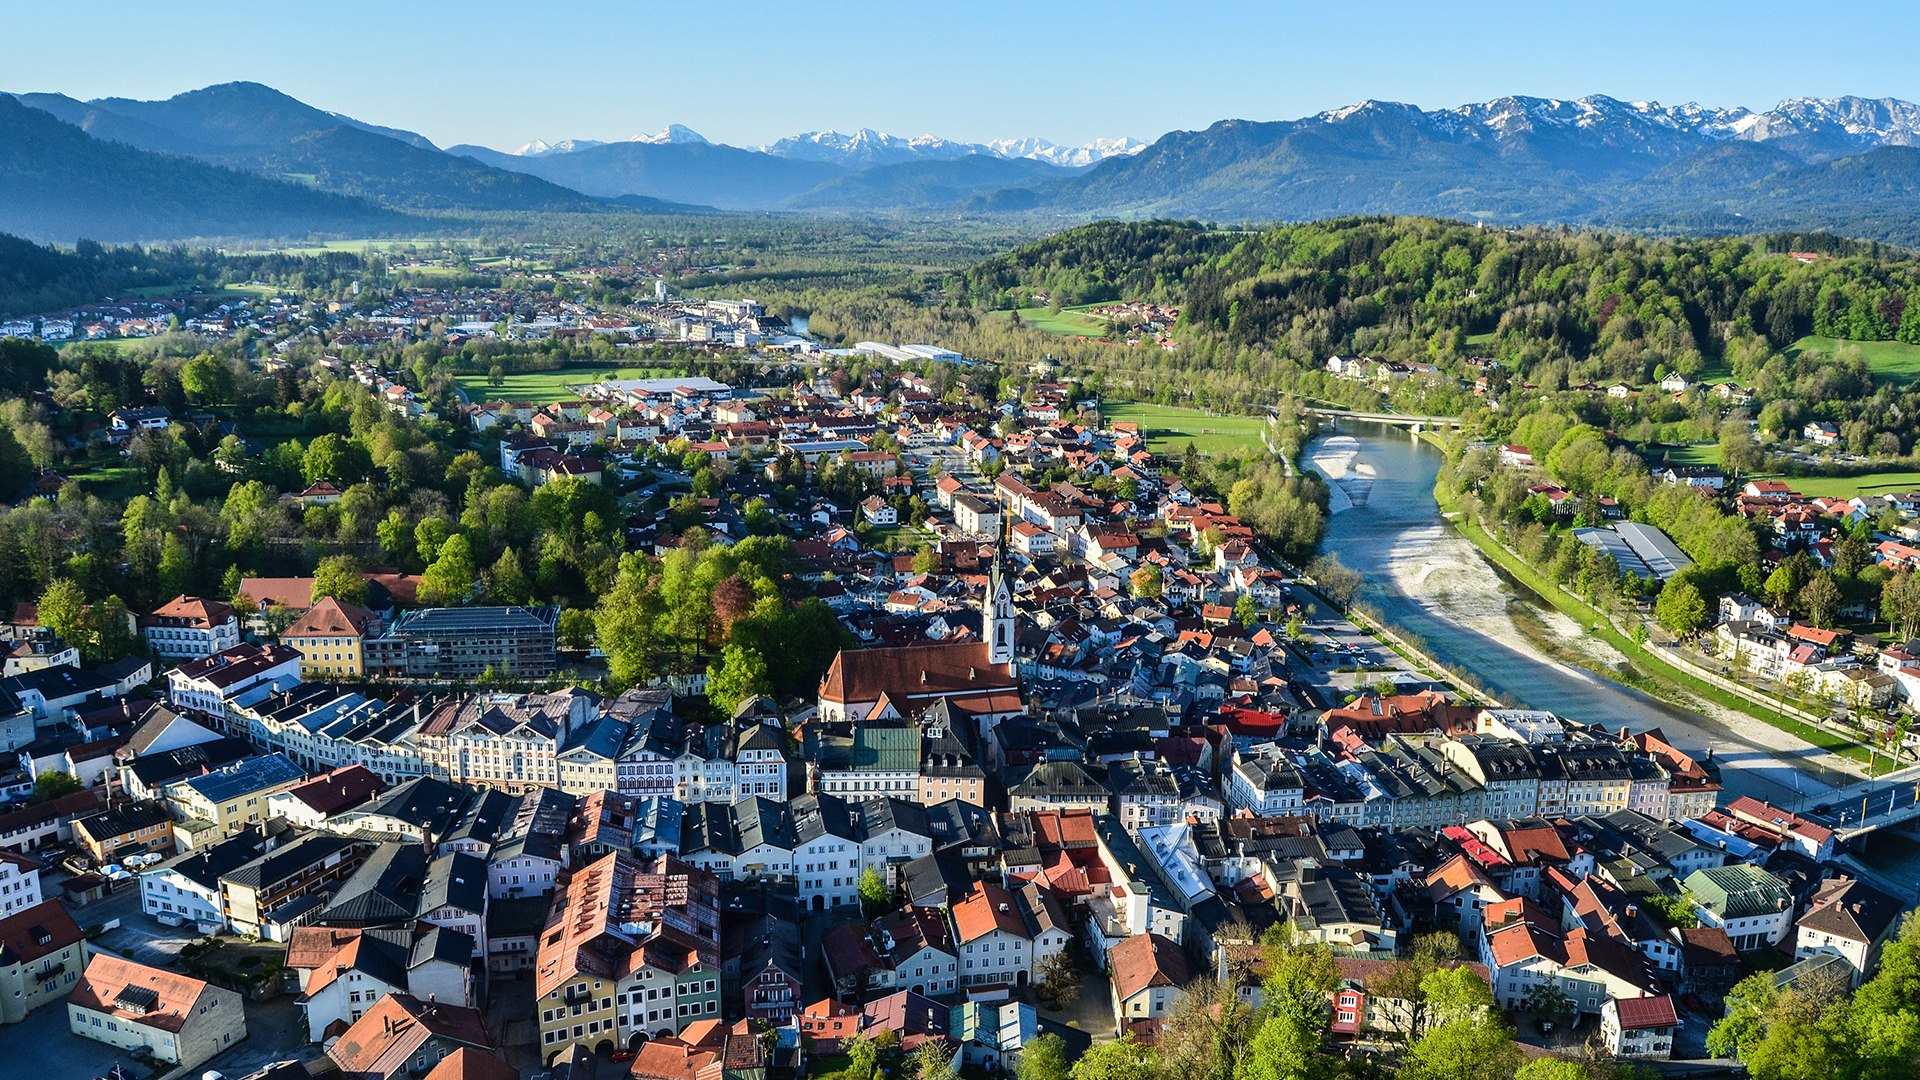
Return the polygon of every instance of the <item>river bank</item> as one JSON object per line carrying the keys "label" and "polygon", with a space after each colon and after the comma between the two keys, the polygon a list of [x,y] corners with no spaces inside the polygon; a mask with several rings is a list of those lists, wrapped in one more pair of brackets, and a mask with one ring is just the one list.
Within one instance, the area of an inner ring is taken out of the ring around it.
{"label": "river bank", "polygon": [[[1601,669],[1625,661],[1625,655],[1497,568],[1494,560],[1442,517],[1433,492],[1442,457],[1434,447],[1406,433],[1350,423],[1311,442],[1303,457],[1345,496],[1330,515],[1324,549],[1364,576],[1361,601],[1384,622],[1418,640],[1445,669],[1471,672],[1492,697],[1612,728],[1661,728],[1669,739],[1720,764],[1726,790],[1791,804],[1856,779],[1854,772],[1826,760],[1822,750],[1746,716],[1705,703],[1688,704],[1666,701],[1551,654],[1577,654]],[[1557,647],[1544,651],[1535,641],[1544,633]]]}

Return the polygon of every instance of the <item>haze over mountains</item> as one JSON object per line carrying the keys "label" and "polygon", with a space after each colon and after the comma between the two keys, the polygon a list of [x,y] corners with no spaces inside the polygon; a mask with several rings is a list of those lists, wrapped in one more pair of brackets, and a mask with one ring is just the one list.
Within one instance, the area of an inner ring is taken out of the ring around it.
{"label": "haze over mountains", "polygon": [[61,241],[422,231],[490,214],[731,211],[888,212],[1025,215],[1045,219],[1159,215],[1251,221],[1372,213],[1430,214],[1499,223],[1594,223],[1657,231],[1813,229],[1920,244],[1920,105],[1893,99],[1791,99],[1768,111],[1590,98],[1508,97],[1439,110],[1373,100],[1291,121],[1223,120],[1202,130],[1169,132],[1149,145],[1122,138],[1069,147],[1031,138],[972,143],[861,130],[808,132],[749,149],[716,143],[681,125],[618,142],[533,141],[508,152],[464,144],[443,149],[418,133],[335,114],[256,83],[230,83],[154,101],[76,99],[51,93],[0,94],[0,230]]}

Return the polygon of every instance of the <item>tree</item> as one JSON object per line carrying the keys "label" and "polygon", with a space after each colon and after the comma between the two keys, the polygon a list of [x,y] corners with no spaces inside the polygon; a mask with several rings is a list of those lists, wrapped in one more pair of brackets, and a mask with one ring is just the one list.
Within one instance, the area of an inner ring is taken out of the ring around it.
{"label": "tree", "polygon": [[1255,1026],[1253,1011],[1241,1000],[1236,986],[1221,979],[1208,979],[1192,983],[1167,1014],[1158,1046],[1165,1075],[1190,1080],[1235,1080]]}
{"label": "tree", "polygon": [[859,876],[857,884],[858,893],[867,916],[871,918],[883,913],[892,905],[894,898],[893,891],[876,868],[868,867]]}
{"label": "tree", "polygon": [[84,649],[89,643],[85,615],[86,604],[84,592],[78,584],[69,579],[61,578],[50,582],[38,599],[38,616],[40,624],[70,645]]}
{"label": "tree", "polygon": [[341,484],[351,484],[365,478],[371,464],[366,451],[357,444],[335,433],[327,433],[316,438],[307,448],[302,458],[301,468],[304,479],[310,484],[323,480],[331,480]]}
{"label": "tree", "polygon": [[1491,1013],[1482,1013],[1473,1017],[1438,1025],[1411,1046],[1399,1075],[1402,1080],[1507,1080],[1513,1076],[1524,1057],[1508,1029]]}
{"label": "tree", "polygon": [[1132,596],[1139,599],[1150,599],[1159,597],[1163,589],[1163,577],[1161,569],[1156,565],[1148,563],[1133,571],[1129,578],[1129,588]]}
{"label": "tree", "polygon": [[1243,627],[1250,628],[1258,621],[1259,612],[1251,593],[1242,593],[1236,601],[1234,607],[1234,617]]}
{"label": "tree", "polygon": [[440,546],[437,556],[422,575],[417,591],[418,598],[424,606],[444,606],[465,603],[471,595],[478,575],[471,554],[469,542],[464,534],[450,535]]}
{"label": "tree", "polygon": [[1016,1080],[1068,1080],[1070,1066],[1064,1041],[1057,1035],[1049,1033],[1038,1036],[1023,1049]]}
{"label": "tree", "polygon": [[656,671],[663,643],[659,629],[663,607],[658,591],[649,586],[646,559],[638,554],[622,557],[612,588],[604,594],[594,610],[595,639],[599,647],[607,656],[610,677],[617,687],[632,686],[645,680]]}
{"label": "tree", "polygon": [[723,650],[719,663],[710,669],[707,684],[707,698],[723,713],[731,714],[740,703],[757,694],[771,694],[773,690],[765,658],[756,650],[732,642]]}
{"label": "tree", "polygon": [[1539,1058],[1523,1064],[1515,1073],[1515,1080],[1593,1080],[1592,1073],[1586,1064],[1570,1060],[1554,1058]]}
{"label": "tree", "polygon": [[1764,587],[1769,600],[1776,608],[1785,609],[1799,586],[1789,564],[1783,563],[1767,578]]}
{"label": "tree", "polygon": [[1521,1003],[1522,1010],[1533,1013],[1542,1030],[1549,1030],[1573,1016],[1575,1011],[1574,1003],[1556,981],[1548,980],[1530,986]]}
{"label": "tree", "polygon": [[1655,606],[1655,617],[1663,627],[1680,637],[1690,637],[1705,625],[1707,612],[1705,600],[1692,581],[1671,582],[1661,592]]}
{"label": "tree", "polygon": [[232,370],[225,361],[209,353],[202,353],[187,361],[181,368],[180,379],[185,392],[195,402],[200,404],[223,403],[233,400],[234,379]]}
{"label": "tree", "polygon": [[1844,599],[1831,574],[1823,571],[1814,575],[1800,591],[1798,598],[1800,604],[1815,626],[1830,629]]}
{"label": "tree", "polygon": [[1118,1040],[1094,1044],[1070,1069],[1070,1080],[1155,1080],[1159,1076],[1158,1056],[1154,1049],[1139,1043],[1129,1033]]}
{"label": "tree", "polygon": [[520,556],[514,548],[510,546],[505,549],[486,575],[488,597],[496,603],[512,605],[528,603],[532,596],[532,587],[522,567]]}
{"label": "tree", "polygon": [[592,647],[595,630],[593,611],[580,608],[568,608],[561,612],[558,623],[558,637],[562,647],[574,650],[586,650]]}
{"label": "tree", "polygon": [[311,590],[310,602],[317,603],[326,596],[347,604],[363,606],[367,600],[368,584],[358,560],[348,555],[332,555],[321,559],[314,572],[314,583]]}
{"label": "tree", "polygon": [[1308,567],[1308,574],[1315,582],[1320,592],[1337,606],[1344,609],[1350,605],[1363,583],[1361,575],[1341,564],[1336,556],[1330,554],[1316,558]]}
{"label": "tree", "polygon": [[908,1073],[912,1080],[958,1080],[953,1068],[953,1055],[944,1041],[939,1039],[930,1039],[914,1052],[908,1062]]}
{"label": "tree", "polygon": [[1062,1009],[1079,995],[1081,987],[1081,975],[1071,947],[1057,949],[1038,964],[1036,988],[1041,998],[1050,1003],[1054,1009]]}
{"label": "tree", "polygon": [[37,774],[34,788],[30,801],[34,803],[42,803],[82,789],[81,781],[76,775],[62,771],[48,770]]}
{"label": "tree", "polygon": [[842,1051],[848,1059],[847,1075],[858,1080],[875,1080],[879,1056],[879,1048],[873,1036],[865,1032],[861,1032],[842,1040]]}

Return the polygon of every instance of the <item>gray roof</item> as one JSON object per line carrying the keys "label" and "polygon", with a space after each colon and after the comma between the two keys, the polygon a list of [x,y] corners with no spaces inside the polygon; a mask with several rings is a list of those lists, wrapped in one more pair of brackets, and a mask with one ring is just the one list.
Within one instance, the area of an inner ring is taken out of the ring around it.
{"label": "gray roof", "polygon": [[218,803],[277,785],[286,785],[305,778],[305,771],[284,754],[275,753],[260,757],[247,759],[205,775],[188,779],[184,783],[208,801]]}

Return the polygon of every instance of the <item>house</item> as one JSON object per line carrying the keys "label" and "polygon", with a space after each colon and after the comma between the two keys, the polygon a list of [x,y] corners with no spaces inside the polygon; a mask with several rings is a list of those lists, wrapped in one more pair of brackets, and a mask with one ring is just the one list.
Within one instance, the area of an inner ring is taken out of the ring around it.
{"label": "house", "polygon": [[1833,423],[1822,421],[1815,421],[1805,425],[1802,432],[1802,436],[1819,446],[1833,446],[1838,444],[1840,439],[1839,429]]}
{"label": "house", "polygon": [[65,906],[59,900],[46,900],[0,919],[0,1024],[17,1023],[36,1008],[66,996],[76,983],[92,949]]}
{"label": "house", "polygon": [[868,497],[859,504],[863,519],[869,524],[878,527],[898,525],[899,520],[898,513],[890,503],[877,494]]}
{"label": "house", "polygon": [[362,678],[366,673],[364,642],[375,624],[375,618],[365,609],[328,597],[319,600],[280,634],[281,642],[300,652],[300,670],[303,678]]}
{"label": "house", "polygon": [[191,850],[138,872],[144,913],[165,927],[189,925],[202,934],[226,932],[229,928],[220,877],[259,857],[266,850],[264,834],[257,830],[246,830],[211,845]]}
{"label": "house", "polygon": [[43,899],[39,876],[42,863],[29,857],[0,849],[0,920],[16,912],[39,904]]}
{"label": "house", "polygon": [[219,876],[223,910],[234,932],[275,940],[286,940],[288,919],[310,917],[324,905],[326,896],[357,869],[364,858],[365,846],[343,836],[314,832],[262,854]]}
{"label": "house", "polygon": [[155,1061],[187,1070],[204,1063],[247,1037],[243,1000],[239,993],[178,973],[136,963],[102,952],[88,960],[83,975],[66,1002],[71,1033],[148,1056]]}
{"label": "house", "polygon": [[418,999],[473,1007],[476,1002],[472,963],[473,940],[460,931],[423,924],[415,928],[361,929],[312,926],[295,927],[290,937],[285,965],[296,976],[310,1041],[320,1043],[343,1032],[389,994],[406,994]]}
{"label": "house", "polygon": [[354,764],[332,770],[269,796],[267,804],[269,817],[280,818],[306,829],[319,828],[332,815],[358,807],[383,791],[386,786],[380,777],[362,765]]}
{"label": "house", "polygon": [[1178,943],[1157,933],[1143,933],[1120,938],[1108,951],[1107,963],[1111,976],[1111,999],[1117,1033],[1124,1034],[1138,1021],[1155,1021],[1163,1019],[1183,994],[1193,975],[1187,956]]}
{"label": "house", "polygon": [[285,686],[297,681],[301,656],[297,651],[287,646],[242,644],[200,659],[189,661],[168,672],[168,699],[173,708],[224,719],[227,713],[227,702],[262,684]]}
{"label": "house", "polygon": [[1661,391],[1670,394],[1684,394],[1695,384],[1682,374],[1676,372],[1666,376],[1659,384]]}
{"label": "house", "polygon": [[1026,920],[1017,908],[1016,894],[1001,886],[977,880],[966,896],[951,908],[952,937],[961,966],[960,986],[971,993],[980,988],[1026,987],[1032,978],[1033,941]]}
{"label": "house", "polygon": [[1737,950],[1747,951],[1778,944],[1785,939],[1793,924],[1794,906],[1790,889],[1786,883],[1763,869],[1745,862],[1695,871],[1684,879],[1683,886],[1702,925],[1724,928]]}
{"label": "house", "polygon": [[109,430],[116,436],[122,437],[143,430],[152,431],[165,430],[171,422],[169,410],[160,406],[130,407],[117,409],[109,414]]}
{"label": "house", "polygon": [[1672,1056],[1674,1037],[1680,1025],[1671,995],[1662,994],[1657,996],[1623,999],[1611,999],[1602,1007],[1599,1037],[1601,1047],[1616,1059],[1666,1059]]}
{"label": "house", "polygon": [[418,999],[406,994],[392,994],[380,999],[342,1034],[325,1052],[344,1080],[391,1080],[438,1074],[438,1065],[465,1052],[488,1052],[493,1048],[480,1013],[471,1008]]}
{"label": "house", "polygon": [[1825,953],[1836,953],[1845,958],[1852,969],[1852,981],[1856,986],[1873,972],[1882,945],[1898,928],[1904,907],[1899,901],[1856,879],[1838,876],[1821,883],[1808,908],[1795,925],[1795,960],[1806,960]]}
{"label": "house", "polygon": [[116,862],[128,854],[153,852],[170,853],[174,845],[172,818],[164,804],[152,799],[122,805],[88,817],[76,818],[73,824],[75,838],[98,864]]}
{"label": "house", "polygon": [[1531,468],[1535,463],[1534,457],[1529,448],[1515,444],[1502,444],[1497,450],[1497,461],[1500,465],[1513,468]]}
{"label": "house", "polygon": [[239,622],[232,607],[224,602],[182,594],[139,620],[141,633],[152,653],[160,658],[176,660],[204,658],[239,645]]}
{"label": "house", "polygon": [[475,678],[491,670],[499,678],[532,680],[544,677],[558,668],[557,629],[559,610],[554,605],[534,606],[488,606],[419,609],[405,612],[378,636],[365,640],[367,674],[404,679],[437,678]]}
{"label": "house", "polygon": [[269,816],[268,803],[270,795],[294,786],[306,778],[305,772],[284,754],[274,753],[263,756],[248,758],[207,773],[177,781],[165,789],[165,799],[173,804],[175,816],[182,822],[205,822],[215,835],[230,835],[243,826],[262,824]]}

